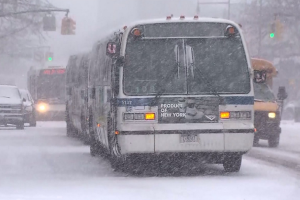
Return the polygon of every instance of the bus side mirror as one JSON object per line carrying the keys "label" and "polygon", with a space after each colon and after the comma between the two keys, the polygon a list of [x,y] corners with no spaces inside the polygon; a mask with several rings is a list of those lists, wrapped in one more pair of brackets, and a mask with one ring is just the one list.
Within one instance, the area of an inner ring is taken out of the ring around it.
{"label": "bus side mirror", "polygon": [[108,42],[106,48],[106,55],[110,57],[114,57],[118,56],[120,51],[120,47],[118,43],[114,42]]}
{"label": "bus side mirror", "polygon": [[279,100],[285,100],[288,96],[287,91],[286,93],[286,88],[284,86],[280,86],[282,87],[279,87],[277,97]]}
{"label": "bus side mirror", "polygon": [[266,71],[262,71],[254,70],[254,82],[257,83],[265,83],[267,78],[267,74]]}

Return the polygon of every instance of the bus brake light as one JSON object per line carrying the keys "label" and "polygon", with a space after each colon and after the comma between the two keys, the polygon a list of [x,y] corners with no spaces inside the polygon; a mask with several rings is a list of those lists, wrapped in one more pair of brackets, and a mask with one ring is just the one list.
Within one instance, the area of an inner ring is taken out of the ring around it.
{"label": "bus brake light", "polygon": [[220,118],[223,119],[229,119],[230,117],[230,112],[220,112]]}
{"label": "bus brake light", "polygon": [[155,120],[155,113],[146,113],[145,115],[145,119],[148,120]]}

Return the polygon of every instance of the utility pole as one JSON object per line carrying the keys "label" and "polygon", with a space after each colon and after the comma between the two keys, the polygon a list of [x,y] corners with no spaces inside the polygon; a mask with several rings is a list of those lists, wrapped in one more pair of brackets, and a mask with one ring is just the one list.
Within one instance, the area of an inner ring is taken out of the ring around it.
{"label": "utility pole", "polygon": [[259,34],[258,49],[258,54],[259,58],[261,55],[261,51],[262,35],[262,0],[259,0],[259,21],[258,25],[259,23],[259,28],[258,32]]}
{"label": "utility pole", "polygon": [[198,0],[197,3],[197,8],[196,12],[199,17],[200,14],[200,5]]}
{"label": "utility pole", "polygon": [[231,17],[231,0],[228,0],[228,19],[232,18]]}
{"label": "utility pole", "polygon": [[227,5],[228,7],[228,19],[232,18],[231,17],[231,0],[227,0],[227,3],[226,1],[222,2],[200,2],[200,0],[198,0],[197,3],[197,13],[199,12],[200,14],[200,5]]}

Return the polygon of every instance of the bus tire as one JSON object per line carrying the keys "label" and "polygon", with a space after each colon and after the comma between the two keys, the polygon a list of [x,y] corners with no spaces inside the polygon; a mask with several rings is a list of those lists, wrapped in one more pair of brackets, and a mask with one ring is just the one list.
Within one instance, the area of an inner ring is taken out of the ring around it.
{"label": "bus tire", "polygon": [[259,138],[255,136],[254,135],[253,145],[254,147],[258,146],[259,142]]}
{"label": "bus tire", "polygon": [[271,136],[268,140],[269,147],[274,148],[278,147],[280,139],[280,135],[273,135],[275,136]]}
{"label": "bus tire", "polygon": [[92,157],[96,156],[100,154],[100,147],[95,137],[95,132],[93,128],[93,118],[90,114],[89,118],[88,127],[90,135],[90,153]]}
{"label": "bus tire", "polygon": [[81,132],[83,142],[85,143],[83,144],[89,145],[90,143],[90,139],[87,128],[88,127],[87,125],[88,123],[84,116],[82,114],[81,119],[81,124],[82,134]]}
{"label": "bus tire", "polygon": [[117,142],[117,138],[113,131],[112,126],[113,125],[110,117],[108,117],[107,130],[108,134],[109,146],[110,160],[112,169],[115,171],[123,171],[125,168],[125,160],[124,156],[121,155],[119,147]]}
{"label": "bus tire", "polygon": [[223,162],[223,165],[225,172],[239,172],[241,167],[242,159],[242,155],[227,155],[229,156],[225,156],[225,158]]}
{"label": "bus tire", "polygon": [[95,157],[95,156],[99,155],[99,148],[100,150],[99,146],[95,140],[94,138],[90,143],[90,152],[91,156]]}
{"label": "bus tire", "polygon": [[66,112],[66,134],[69,138],[70,137],[74,136],[74,128],[71,123],[70,120],[69,114],[67,110]]}
{"label": "bus tire", "polygon": [[69,121],[67,121],[67,125],[66,129],[68,129],[66,131],[68,132],[66,133],[68,137],[72,137],[73,135],[73,129]]}

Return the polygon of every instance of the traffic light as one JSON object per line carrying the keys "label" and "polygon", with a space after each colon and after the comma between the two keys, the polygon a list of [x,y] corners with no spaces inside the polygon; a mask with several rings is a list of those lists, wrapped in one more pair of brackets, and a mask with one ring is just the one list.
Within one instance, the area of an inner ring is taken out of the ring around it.
{"label": "traffic light", "polygon": [[276,28],[275,23],[272,23],[271,26],[270,34],[270,38],[274,38],[276,34]]}
{"label": "traffic light", "polygon": [[47,52],[45,57],[47,62],[48,60],[49,62],[53,61],[53,53],[51,52]]}
{"label": "traffic light", "polygon": [[76,26],[76,22],[72,19],[68,17],[64,17],[62,21],[61,32],[62,35],[75,35]]}
{"label": "traffic light", "polygon": [[56,31],[56,20],[55,16],[51,14],[48,14],[44,16],[43,19],[43,30],[46,31]]}
{"label": "traffic light", "polygon": [[277,38],[275,39],[280,40],[282,39],[283,29],[283,25],[277,18],[274,23],[273,21],[272,25],[271,23],[270,34],[270,38]]}

